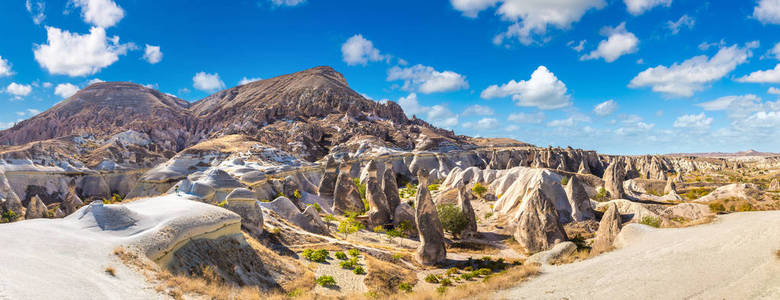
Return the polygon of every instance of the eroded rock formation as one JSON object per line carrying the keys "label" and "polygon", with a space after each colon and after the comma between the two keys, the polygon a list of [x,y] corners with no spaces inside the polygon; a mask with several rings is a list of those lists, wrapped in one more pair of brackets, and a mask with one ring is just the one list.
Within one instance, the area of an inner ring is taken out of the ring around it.
{"label": "eroded rock formation", "polygon": [[527,202],[523,203],[526,207],[521,213],[514,234],[515,240],[530,253],[548,250],[557,243],[567,240],[567,236],[563,228],[559,222],[559,216],[555,207],[547,196],[539,189],[535,189],[530,192]]}
{"label": "eroded rock formation", "polygon": [[596,233],[596,237],[591,250],[591,256],[594,256],[612,249],[614,241],[621,229],[621,217],[616,204],[614,203],[610,203],[599,224],[599,228]]}
{"label": "eroded rock formation", "polygon": [[436,207],[427,188],[428,183],[427,172],[421,170],[417,173],[419,182],[416,198],[415,209],[415,219],[418,232],[420,236],[420,244],[416,251],[416,259],[420,264],[427,265],[433,265],[443,262],[446,258],[446,251],[444,243],[444,235]]}

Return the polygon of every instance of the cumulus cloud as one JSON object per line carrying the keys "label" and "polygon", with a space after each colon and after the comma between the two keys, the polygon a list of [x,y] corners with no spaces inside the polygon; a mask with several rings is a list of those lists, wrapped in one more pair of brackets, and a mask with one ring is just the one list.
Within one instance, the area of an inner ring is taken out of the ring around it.
{"label": "cumulus cloud", "polygon": [[407,97],[401,97],[398,101],[398,103],[404,111],[408,117],[416,116],[434,124],[434,125],[442,127],[451,128],[457,125],[459,121],[458,115],[454,113],[444,105],[424,106],[419,103],[416,93],[410,93]]}
{"label": "cumulus cloud", "polygon": [[390,56],[382,55],[379,50],[374,47],[372,42],[366,39],[360,34],[356,34],[351,37],[344,43],[342,45],[341,49],[343,61],[349,65],[366,65],[369,61],[373,62],[378,61],[389,60]]}
{"label": "cumulus cloud", "polygon": [[499,0],[449,0],[454,9],[462,12],[463,15],[470,18],[476,18],[479,12],[495,5]]}
{"label": "cumulus cloud", "polygon": [[568,42],[567,45],[568,46],[577,52],[580,52],[584,50],[586,42],[588,42],[586,40],[582,40],[578,42],[572,41]]}
{"label": "cumulus cloud", "polygon": [[63,83],[65,84],[58,84],[55,88],[55,92],[54,90],[55,95],[57,95],[63,98],[68,98],[75,94],[75,93],[79,91],[78,87],[72,84],[68,83]]}
{"label": "cumulus cloud", "polygon": [[428,107],[426,107],[419,104],[416,93],[412,93],[405,97],[401,97],[398,101],[398,103],[404,111],[408,117],[412,117],[414,115],[423,115],[421,114],[426,113],[431,109]]}
{"label": "cumulus cloud", "polygon": [[125,55],[128,50],[135,47],[131,44],[120,44],[118,35],[107,39],[105,29],[98,27],[91,28],[89,34],[82,35],[52,27],[46,27],[48,39],[48,44],[36,45],[34,49],[34,57],[39,64],[51,74],[63,74],[71,76],[81,76],[93,74],[117,61],[120,55]]}
{"label": "cumulus cloud", "polygon": [[254,78],[250,78],[244,77],[238,82],[238,85],[243,85],[256,81],[262,80],[262,78],[258,77]]}
{"label": "cumulus cloud", "polygon": [[462,114],[464,116],[478,115],[483,116],[487,116],[492,115],[494,114],[494,110],[490,107],[477,104],[470,106],[465,109]]}
{"label": "cumulus cloud", "polygon": [[520,112],[518,113],[511,113],[507,118],[508,122],[509,121],[520,123],[531,123],[538,124],[542,123],[545,118],[545,114],[542,112],[530,113],[526,113]]}
{"label": "cumulus cloud", "polygon": [[649,10],[657,6],[664,6],[668,7],[672,4],[672,0],[623,0],[626,6],[629,13],[633,15],[640,15]]}
{"label": "cumulus cloud", "polygon": [[271,1],[273,5],[278,6],[290,6],[290,7],[299,5],[300,4],[305,3],[306,0],[269,0]]}
{"label": "cumulus cloud", "polygon": [[670,31],[672,35],[675,35],[679,33],[680,29],[684,28],[682,27],[688,27],[686,28],[691,29],[693,28],[695,24],[695,20],[687,15],[685,15],[681,16],[677,21],[667,21],[667,27]]}
{"label": "cumulus cloud", "polygon": [[218,73],[211,74],[200,71],[193,78],[193,87],[199,90],[209,92],[224,88],[225,86],[224,82],[220,78]]}
{"label": "cumulus cloud", "polygon": [[33,2],[30,0],[25,0],[25,6],[27,10],[31,15],[34,23],[36,24],[40,24],[44,21],[46,16],[45,13],[45,2],[41,1],[37,1]]}
{"label": "cumulus cloud", "polygon": [[780,64],[777,64],[774,69],[756,71],[742,77],[735,80],[739,82],[762,83],[780,83]]}
{"label": "cumulus cloud", "polygon": [[780,89],[779,89],[775,87],[770,87],[767,91],[768,94],[779,95],[780,95]]}
{"label": "cumulus cloud", "polygon": [[660,65],[656,67],[646,69],[633,78],[629,84],[630,88],[652,87],[653,91],[673,96],[691,97],[695,92],[703,90],[709,84],[724,77],[739,65],[745,63],[752,54],[750,50],[754,45],[750,44],[743,48],[734,45],[730,47],[722,48],[711,59],[704,55],[696,56],[679,63],[675,63],[669,67]]}
{"label": "cumulus cloud", "polygon": [[408,91],[415,90],[425,94],[454,91],[468,88],[468,83],[465,76],[451,71],[446,71],[440,72],[431,67],[418,64],[418,65],[403,68],[398,66],[395,66],[388,70],[387,81],[404,80],[403,89]]}
{"label": "cumulus cloud", "polygon": [[8,60],[5,59],[0,56],[0,77],[5,77],[13,75],[14,73],[12,70],[11,65]]}
{"label": "cumulus cloud", "polygon": [[523,80],[519,81],[511,80],[507,83],[502,85],[492,85],[481,92],[482,99],[501,98],[506,97],[511,95],[517,106],[536,107],[540,109],[555,109],[565,107],[571,105],[570,99],[571,97],[567,92],[566,85],[544,66],[539,66],[531,75],[530,80]]}
{"label": "cumulus cloud", "polygon": [[624,22],[614,28],[606,27],[602,30],[601,34],[608,37],[606,38],[608,39],[600,41],[597,48],[586,55],[581,56],[580,60],[586,60],[602,58],[607,62],[613,62],[621,56],[627,54],[637,52],[639,40],[633,33],[629,32],[625,29],[625,22]]}
{"label": "cumulus cloud", "polygon": [[699,114],[689,114],[683,115],[677,118],[673,124],[674,128],[683,128],[697,130],[708,130],[713,120],[711,117],[707,117],[703,112]]}
{"label": "cumulus cloud", "polygon": [[653,129],[655,124],[643,122],[644,121],[640,121],[621,127],[617,128],[614,132],[615,134],[623,136],[633,136],[645,133]]}
{"label": "cumulus cloud", "polygon": [[163,58],[163,54],[161,50],[160,51],[160,46],[155,46],[147,44],[146,43],[143,57],[148,63],[153,64],[159,63],[162,59]]}
{"label": "cumulus cloud", "polygon": [[13,82],[6,87],[6,93],[13,95],[16,100],[18,100],[28,95],[32,92],[32,87],[33,86],[29,85],[20,84]]}
{"label": "cumulus cloud", "polygon": [[758,5],[754,7],[753,16],[762,23],[767,24],[780,24],[780,0],[758,0]]}
{"label": "cumulus cloud", "polygon": [[124,16],[124,10],[113,1],[109,0],[71,0],[71,3],[75,6],[81,9],[81,15],[83,20],[87,23],[104,28],[106,28],[116,25]]}
{"label": "cumulus cloud", "polygon": [[595,114],[603,117],[611,114],[615,112],[618,108],[618,103],[611,99],[604,102],[600,103],[595,106],[593,110]]}
{"label": "cumulus cloud", "polygon": [[463,129],[464,128],[479,130],[492,130],[497,128],[500,124],[498,120],[494,118],[483,118],[475,122],[467,122],[462,125]]}
{"label": "cumulus cloud", "polygon": [[27,109],[24,111],[16,112],[17,115],[21,117],[29,116],[33,116],[39,114],[40,114],[41,111],[36,109]]}
{"label": "cumulus cloud", "polygon": [[575,112],[570,113],[568,118],[550,121],[547,125],[551,127],[572,127],[580,123],[587,122],[591,122],[591,118],[586,115],[579,113],[575,111]]}
{"label": "cumulus cloud", "polygon": [[579,21],[586,12],[591,9],[602,9],[607,3],[603,0],[570,0],[548,1],[505,0],[498,8],[496,12],[503,20],[513,22],[506,31],[499,34],[494,38],[494,44],[502,44],[505,39],[512,38],[516,38],[523,44],[528,45],[534,42],[535,35],[544,36],[549,26],[561,29],[569,29],[573,23]]}

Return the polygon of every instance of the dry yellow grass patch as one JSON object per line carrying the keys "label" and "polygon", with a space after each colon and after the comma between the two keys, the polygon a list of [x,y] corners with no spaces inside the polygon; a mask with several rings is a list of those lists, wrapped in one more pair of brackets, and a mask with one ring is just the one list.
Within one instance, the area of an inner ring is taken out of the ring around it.
{"label": "dry yellow grass patch", "polygon": [[116,277],[116,269],[112,266],[108,266],[104,271],[108,274],[112,276]]}
{"label": "dry yellow grass patch", "polygon": [[438,299],[495,299],[494,292],[514,287],[536,275],[539,274],[539,265],[533,264],[514,267],[507,270],[488,277],[480,282],[469,283],[447,288],[443,294],[438,291],[431,291],[419,292],[411,294],[397,294],[389,298],[393,299],[423,299],[427,300]]}
{"label": "dry yellow grass patch", "polygon": [[483,243],[464,241],[460,241],[449,244],[447,250],[448,252],[463,253],[481,255],[494,255],[499,253],[500,249],[493,245]]}
{"label": "dry yellow grass patch", "polygon": [[365,259],[368,269],[368,273],[364,280],[364,282],[370,289],[378,294],[385,295],[391,295],[399,291],[398,287],[401,283],[405,283],[415,285],[417,281],[416,273],[412,270],[407,269],[394,264],[377,259],[369,255],[365,255]]}
{"label": "dry yellow grass patch", "polygon": [[575,262],[584,260],[590,257],[591,252],[590,249],[579,249],[574,252],[566,256],[561,257],[551,260],[550,264],[554,265],[558,265],[567,264]]}

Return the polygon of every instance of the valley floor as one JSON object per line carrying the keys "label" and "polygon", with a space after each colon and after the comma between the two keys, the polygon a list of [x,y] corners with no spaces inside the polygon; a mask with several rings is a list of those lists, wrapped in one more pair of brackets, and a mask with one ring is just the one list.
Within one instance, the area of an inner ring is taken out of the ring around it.
{"label": "valley floor", "polygon": [[594,258],[571,264],[558,266],[543,266],[541,275],[515,288],[501,292],[496,298],[519,299],[780,299],[780,258],[777,253],[780,248],[780,211],[736,213],[720,216],[714,223],[692,227],[669,229],[655,229],[644,225],[630,224],[624,227],[616,242],[618,249]]}

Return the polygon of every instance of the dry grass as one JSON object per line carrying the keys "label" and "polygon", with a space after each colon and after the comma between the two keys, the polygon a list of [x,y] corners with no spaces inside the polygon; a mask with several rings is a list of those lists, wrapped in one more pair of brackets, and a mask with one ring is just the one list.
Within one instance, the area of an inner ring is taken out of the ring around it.
{"label": "dry grass", "polygon": [[590,257],[590,253],[591,253],[590,249],[579,249],[568,255],[557,258],[550,261],[550,264],[555,265],[559,265],[572,263],[584,260]]}
{"label": "dry grass", "polygon": [[780,250],[777,250],[776,254],[779,259],[780,259]]}
{"label": "dry grass", "polygon": [[103,271],[108,274],[114,277],[116,277],[116,270],[113,266],[109,266]]}
{"label": "dry grass", "polygon": [[401,267],[397,264],[390,263],[380,260],[368,255],[365,255],[365,259],[368,269],[368,273],[364,280],[364,282],[370,289],[378,294],[385,295],[391,295],[399,291],[398,286],[402,283],[407,283],[413,285],[417,284],[417,277],[414,271]]}
{"label": "dry grass", "polygon": [[388,298],[392,299],[423,299],[427,300],[438,299],[492,299],[496,298],[493,293],[499,291],[518,286],[518,284],[527,280],[539,274],[539,265],[533,264],[514,267],[494,275],[492,275],[480,282],[464,284],[448,288],[443,295],[437,291],[430,291],[418,292],[411,294],[398,294]]}
{"label": "dry grass", "polygon": [[447,250],[448,252],[461,253],[475,254],[480,255],[495,255],[499,253],[500,249],[493,245],[485,243],[472,242],[466,241],[457,241],[459,242],[454,242],[448,245]]}

